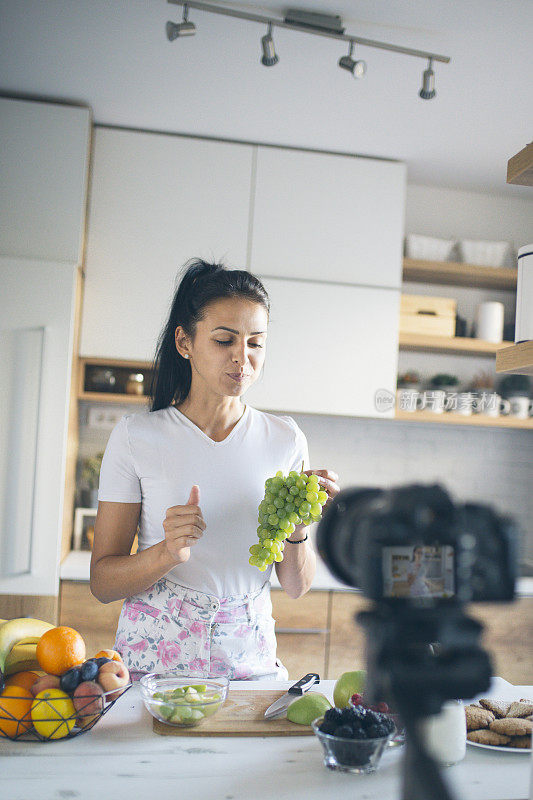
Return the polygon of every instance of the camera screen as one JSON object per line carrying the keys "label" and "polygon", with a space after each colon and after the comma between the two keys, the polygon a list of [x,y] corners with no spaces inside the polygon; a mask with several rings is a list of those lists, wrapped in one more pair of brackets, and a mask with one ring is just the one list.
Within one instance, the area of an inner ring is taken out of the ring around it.
{"label": "camera screen", "polygon": [[448,598],[453,596],[455,591],[454,582],[454,547],[447,545],[443,546],[413,545],[409,546],[382,547],[383,590],[383,597],[396,598]]}

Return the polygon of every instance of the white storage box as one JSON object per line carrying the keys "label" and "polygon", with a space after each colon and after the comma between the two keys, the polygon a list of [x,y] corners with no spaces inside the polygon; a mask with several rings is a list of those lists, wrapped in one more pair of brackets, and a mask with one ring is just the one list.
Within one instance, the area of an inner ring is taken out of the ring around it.
{"label": "white storage box", "polygon": [[405,247],[406,257],[415,259],[439,261],[445,261],[450,259],[453,249],[456,244],[454,240],[450,240],[413,234],[406,235]]}
{"label": "white storage box", "polygon": [[459,243],[459,251],[461,260],[466,263],[485,266],[500,267],[504,265],[510,248],[509,242],[501,241],[461,240]]}

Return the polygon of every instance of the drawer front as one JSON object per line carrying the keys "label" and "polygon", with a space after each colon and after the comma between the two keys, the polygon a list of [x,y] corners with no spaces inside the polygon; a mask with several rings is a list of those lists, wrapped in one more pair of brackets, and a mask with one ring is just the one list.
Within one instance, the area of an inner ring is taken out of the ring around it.
{"label": "drawer front", "polygon": [[273,610],[273,616],[276,621],[276,633],[312,633],[316,635],[327,632],[328,628],[329,608],[329,592],[320,592],[310,591],[297,600],[292,599],[283,590],[272,590],[271,594]]}
{"label": "drawer front", "polygon": [[87,656],[89,658],[102,649],[112,649],[114,644],[119,615],[123,604],[122,600],[116,601],[106,604],[101,603],[91,594],[89,583],[82,581],[61,581],[60,598],[59,624],[69,626],[79,631],[85,641]]}
{"label": "drawer front", "polygon": [[[326,634],[313,634],[277,633],[277,656],[288,670],[290,680],[294,682],[307,673],[312,672],[318,673],[321,679],[326,679],[326,664],[327,638]],[[312,689],[320,693],[320,684]]]}

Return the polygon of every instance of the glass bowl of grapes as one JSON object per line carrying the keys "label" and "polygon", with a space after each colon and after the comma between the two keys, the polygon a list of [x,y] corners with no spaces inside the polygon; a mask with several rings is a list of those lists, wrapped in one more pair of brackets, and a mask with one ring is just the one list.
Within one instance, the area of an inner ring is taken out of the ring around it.
{"label": "glass bowl of grapes", "polygon": [[398,713],[385,702],[379,702],[375,704],[369,704],[365,701],[363,696],[358,693],[354,693],[349,700],[349,707],[356,707],[360,706],[367,710],[370,710],[385,714],[391,718],[395,726],[396,730],[395,734],[388,742],[388,747],[396,747],[405,744],[405,730],[403,722]]}
{"label": "glass bowl of grapes", "polygon": [[229,679],[225,677],[202,678],[198,676],[177,677],[172,674],[149,673],[140,679],[141,696],[146,709],[158,720],[169,725],[186,728],[195,727],[199,725],[207,718],[215,715],[225,702],[229,685]]}
{"label": "glass bowl of grapes", "polygon": [[322,746],[324,754],[324,765],[330,769],[358,774],[375,772],[388,742],[396,732],[396,728],[390,716],[360,707],[348,707],[342,709],[336,708],[328,709],[324,715],[314,720],[311,725]]}

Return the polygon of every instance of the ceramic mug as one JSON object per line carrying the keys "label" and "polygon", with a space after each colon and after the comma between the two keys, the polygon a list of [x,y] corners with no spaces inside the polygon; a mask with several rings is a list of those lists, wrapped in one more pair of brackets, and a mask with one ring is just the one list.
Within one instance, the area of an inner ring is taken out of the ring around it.
{"label": "ceramic mug", "polygon": [[397,392],[397,403],[399,409],[410,412],[414,412],[424,407],[423,398],[422,394],[417,390],[406,388],[400,388]]}
{"label": "ceramic mug", "polygon": [[510,413],[511,405],[510,401],[502,398],[497,393],[492,393],[488,402],[481,410],[483,414],[493,417],[497,417],[501,415],[507,415]]}
{"label": "ceramic mug", "polygon": [[473,412],[473,406],[475,399],[475,397],[472,392],[460,392],[457,396],[457,413],[464,415],[471,415]]}
{"label": "ceramic mug", "polygon": [[422,407],[427,409],[435,413],[443,413],[444,411],[446,399],[446,392],[443,390],[426,390],[423,394],[424,405]]}
{"label": "ceramic mug", "polygon": [[510,408],[509,415],[522,419],[527,419],[531,414],[533,410],[533,402],[527,396],[513,396],[509,398]]}

